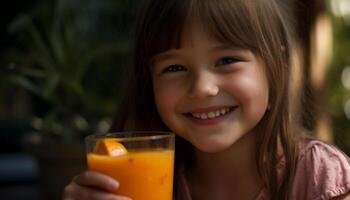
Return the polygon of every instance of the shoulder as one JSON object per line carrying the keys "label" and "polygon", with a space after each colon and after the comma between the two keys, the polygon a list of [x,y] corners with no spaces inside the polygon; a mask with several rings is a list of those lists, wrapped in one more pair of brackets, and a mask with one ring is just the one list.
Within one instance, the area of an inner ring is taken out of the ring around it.
{"label": "shoulder", "polygon": [[346,194],[350,194],[350,162],[348,157],[333,145],[314,139],[301,139],[299,144],[300,150],[293,189],[293,194],[299,198],[295,199],[331,199]]}
{"label": "shoulder", "polygon": [[301,162],[305,160],[311,161],[315,161],[312,163],[319,165],[321,168],[333,163],[326,162],[329,161],[334,161],[339,164],[339,162],[349,166],[349,158],[341,151],[338,148],[331,144],[329,144],[320,140],[314,139],[304,138],[299,141],[299,147],[300,151],[298,160]]}

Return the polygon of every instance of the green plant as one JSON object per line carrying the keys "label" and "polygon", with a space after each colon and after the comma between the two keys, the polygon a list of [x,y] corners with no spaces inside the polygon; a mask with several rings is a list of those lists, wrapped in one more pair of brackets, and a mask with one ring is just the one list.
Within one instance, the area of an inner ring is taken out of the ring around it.
{"label": "green plant", "polygon": [[9,31],[17,36],[18,40],[17,49],[13,55],[15,59],[15,67],[10,71],[9,78],[15,84],[25,89],[38,100],[37,106],[44,108],[45,112],[34,116],[33,123],[38,132],[47,138],[68,142],[79,141],[85,135],[108,130],[108,122],[114,113],[123,77],[123,66],[127,65],[126,57],[127,49],[127,42],[103,41],[96,39],[95,35],[81,28],[82,24],[75,12],[66,1],[57,1],[54,5],[46,4],[34,8],[31,14],[21,14],[9,25]]}

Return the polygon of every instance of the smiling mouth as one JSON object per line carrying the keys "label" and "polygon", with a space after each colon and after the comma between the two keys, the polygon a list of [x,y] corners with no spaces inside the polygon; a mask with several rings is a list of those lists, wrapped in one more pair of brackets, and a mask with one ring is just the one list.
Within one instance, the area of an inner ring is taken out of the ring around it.
{"label": "smiling mouth", "polygon": [[206,120],[215,119],[229,114],[237,108],[239,106],[231,106],[233,107],[228,107],[212,111],[204,113],[188,113],[184,114],[195,119],[200,120]]}

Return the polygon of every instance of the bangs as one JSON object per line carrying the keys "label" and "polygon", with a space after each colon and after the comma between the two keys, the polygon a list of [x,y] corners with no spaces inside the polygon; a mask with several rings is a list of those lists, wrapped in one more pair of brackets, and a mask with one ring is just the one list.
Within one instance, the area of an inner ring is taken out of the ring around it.
{"label": "bangs", "polygon": [[180,48],[181,38],[181,34],[190,9],[189,10],[190,1],[182,0],[166,0],[162,1],[151,1],[142,19],[143,21],[139,27],[138,35],[140,36],[136,42],[135,50],[137,55],[142,55],[146,62],[152,58],[156,54],[175,48]]}
{"label": "bangs", "polygon": [[250,13],[248,4],[245,0],[229,1],[192,0],[168,0],[161,3],[157,1],[153,1],[149,7],[148,11],[145,15],[148,19],[144,19],[144,27],[140,27],[144,31],[142,34],[147,41],[141,41],[145,46],[139,48],[148,50],[145,56],[150,59],[157,54],[172,49],[177,49],[181,47],[181,38],[183,31],[186,22],[193,22],[200,23],[204,30],[219,41],[233,46],[239,48],[253,50],[255,53],[257,49],[255,30],[252,28],[254,23],[249,14]]}
{"label": "bangs", "polygon": [[198,19],[199,23],[208,33],[219,41],[241,49],[247,49],[251,50],[255,52],[258,46],[256,41],[258,41],[254,30],[255,25],[250,14],[250,6],[247,0],[224,1],[196,0],[192,0],[191,12],[194,18]]}

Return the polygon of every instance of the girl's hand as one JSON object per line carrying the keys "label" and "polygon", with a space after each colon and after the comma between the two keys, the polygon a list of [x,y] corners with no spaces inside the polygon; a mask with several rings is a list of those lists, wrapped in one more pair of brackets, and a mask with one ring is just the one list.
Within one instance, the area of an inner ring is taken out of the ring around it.
{"label": "girl's hand", "polygon": [[112,178],[106,175],[97,172],[91,171],[85,171],[74,178],[70,184],[65,187],[63,196],[63,200],[131,200],[130,198],[113,194],[111,192],[116,190],[119,186],[119,182]]}

